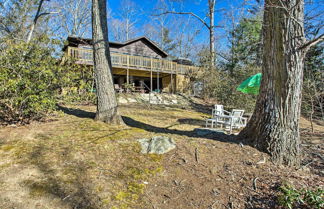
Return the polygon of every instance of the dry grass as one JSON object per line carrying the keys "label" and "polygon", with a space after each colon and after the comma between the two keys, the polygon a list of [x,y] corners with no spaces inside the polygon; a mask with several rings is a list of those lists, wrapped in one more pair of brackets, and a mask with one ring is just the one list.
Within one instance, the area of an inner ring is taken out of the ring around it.
{"label": "dry grass", "polygon": [[[194,129],[202,126],[207,115],[190,109],[156,106],[150,109],[143,105],[121,106],[121,112],[128,126],[113,126],[92,120],[95,107],[89,106],[62,107],[62,112],[53,118],[51,122],[41,123],[35,123],[20,127],[4,127],[0,129],[0,208],[206,208],[214,203],[214,208],[221,208],[230,202],[235,202],[237,208],[242,208],[246,203],[246,199],[252,179],[258,176],[261,180],[260,187],[270,178],[279,179],[276,169],[269,162],[262,166],[255,163],[265,155],[252,148],[245,145],[243,149],[233,140],[227,139],[225,135],[215,136],[198,136]],[[177,149],[164,155],[144,155],[140,153],[140,147],[136,140],[140,138],[147,138],[155,135],[164,135],[174,138],[177,144]],[[194,149],[198,150],[198,163],[195,157]],[[318,178],[309,173],[310,180]],[[284,175],[288,176],[289,171]]]}

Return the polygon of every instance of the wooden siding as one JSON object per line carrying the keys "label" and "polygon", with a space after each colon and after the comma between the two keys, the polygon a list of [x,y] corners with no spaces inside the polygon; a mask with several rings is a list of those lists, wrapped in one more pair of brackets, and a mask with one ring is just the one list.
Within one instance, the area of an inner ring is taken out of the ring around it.
{"label": "wooden siding", "polygon": [[[132,55],[138,56],[149,57],[158,58],[162,58],[161,54],[160,54],[155,50],[147,44],[143,40],[139,40],[132,43],[125,45],[121,46],[117,45],[110,45],[110,50],[112,53],[116,53]],[[90,45],[84,44],[80,44],[79,43],[78,48],[88,49],[92,49],[92,46]]]}

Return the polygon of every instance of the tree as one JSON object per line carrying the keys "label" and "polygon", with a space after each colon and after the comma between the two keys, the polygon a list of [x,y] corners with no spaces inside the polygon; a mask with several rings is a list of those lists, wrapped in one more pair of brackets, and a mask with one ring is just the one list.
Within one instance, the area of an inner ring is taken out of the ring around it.
{"label": "tree", "polygon": [[119,13],[115,14],[117,18],[113,18],[114,14],[113,14],[109,16],[110,21],[112,24],[112,31],[111,31],[115,41],[126,41],[132,39],[136,34],[136,30],[135,26],[139,20],[138,17],[140,13],[140,8],[138,8],[137,4],[130,0],[123,0],[121,1],[120,2],[120,6]]}
{"label": "tree", "polygon": [[60,12],[55,21],[52,25],[53,28],[58,26],[58,32],[56,33],[65,38],[67,34],[68,36],[86,37],[91,37],[91,13],[89,12],[91,9],[91,0],[61,0],[59,1],[53,1],[51,6],[55,8]]}
{"label": "tree", "polygon": [[214,66],[216,61],[215,42],[215,28],[221,26],[216,26],[215,23],[215,10],[216,0],[208,0],[208,12],[209,24],[202,18],[200,17],[196,14],[192,12],[183,12],[169,11],[165,11],[161,13],[156,15],[156,16],[168,14],[173,14],[190,15],[192,16],[201,22],[209,31],[209,43],[210,61],[210,65],[213,66]]}
{"label": "tree", "polygon": [[265,0],[265,4],[263,24],[263,59],[262,72],[263,74],[260,91],[252,118],[245,129],[239,135],[245,139],[260,150],[264,151],[270,154],[272,161],[278,164],[283,164],[291,166],[299,165],[300,147],[299,122],[301,102],[301,97],[304,61],[303,60],[308,49],[312,46],[323,40],[323,34],[310,41],[306,41],[304,34],[304,0],[288,0],[284,1],[278,0]]}
{"label": "tree", "polygon": [[40,0],[39,2],[37,11],[32,23],[31,26],[28,36],[26,41],[27,43],[31,41],[33,33],[35,29],[38,19],[42,16],[48,15],[50,14],[54,14],[58,12],[45,12],[41,13],[42,3],[43,5],[44,0]]}
{"label": "tree", "polygon": [[96,84],[97,94],[97,106],[96,119],[108,123],[112,123],[119,124],[123,123],[122,119],[118,113],[117,102],[113,86],[112,71],[111,57],[110,56],[108,35],[107,16],[106,0],[92,0],[92,27],[94,63],[94,68]]}
{"label": "tree", "polygon": [[35,10],[34,0],[8,0],[5,2],[0,2],[0,11],[1,9],[0,18],[0,38],[3,39],[7,38],[12,40],[19,41],[25,41],[27,37],[30,17],[30,13],[33,13]]}
{"label": "tree", "polygon": [[261,63],[261,34],[262,22],[260,14],[252,17],[243,17],[239,22],[233,29],[229,31],[229,35],[228,39],[230,44],[230,51],[228,55],[223,55],[223,57],[226,57],[226,68],[230,73],[232,75],[236,74],[233,72],[238,68],[248,66],[258,67]]}

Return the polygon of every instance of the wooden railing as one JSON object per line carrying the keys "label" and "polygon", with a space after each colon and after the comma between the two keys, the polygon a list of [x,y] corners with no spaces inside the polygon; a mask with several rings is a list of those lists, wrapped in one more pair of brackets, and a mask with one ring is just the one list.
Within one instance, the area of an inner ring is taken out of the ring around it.
{"label": "wooden railing", "polygon": [[[174,73],[184,74],[191,71],[198,70],[198,67],[194,66],[184,65],[178,64],[172,61],[162,59],[150,58],[145,57],[128,55],[116,53],[111,53],[111,59],[113,67],[119,67],[123,68],[136,69],[161,72]],[[76,59],[76,63],[81,64],[86,64],[93,65],[93,53],[91,49],[85,49],[73,47],[68,47],[67,55],[75,59]]]}

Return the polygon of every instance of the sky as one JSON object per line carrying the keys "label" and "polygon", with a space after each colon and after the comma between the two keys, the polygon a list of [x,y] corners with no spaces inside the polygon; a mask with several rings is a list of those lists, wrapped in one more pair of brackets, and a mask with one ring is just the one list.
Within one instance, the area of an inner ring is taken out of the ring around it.
{"label": "sky", "polygon": [[[228,31],[226,20],[226,13],[233,10],[234,16],[241,15],[242,9],[242,4],[245,3],[245,9],[257,4],[256,0],[217,0],[215,8],[216,11],[215,16],[215,24],[224,27],[216,29],[216,42],[219,43],[218,48],[226,47],[226,31]],[[171,20],[169,23],[173,23],[180,22],[180,19],[190,18],[190,22],[187,27],[183,27],[183,31],[189,35],[197,32],[196,37],[192,40],[192,44],[208,46],[209,38],[209,33],[207,28],[193,17],[189,15],[180,15],[170,14],[166,16]],[[176,0],[172,1],[168,1],[169,10],[185,12],[192,12],[194,13],[203,19],[209,24],[209,20],[207,16],[208,12],[208,0]],[[148,23],[152,22],[152,18],[151,14],[155,13],[159,13],[156,9],[158,1],[156,0],[130,0],[135,3],[141,11],[136,26],[137,29],[136,36],[141,36],[146,35],[143,26]],[[118,19],[120,11],[123,6],[123,0],[108,0],[108,6],[113,17]],[[171,38],[178,34],[173,34],[171,33],[180,28],[181,26],[170,26]],[[109,38],[113,40],[115,38],[111,37]]]}
{"label": "sky", "polygon": [[[242,17],[246,17],[252,14],[248,11],[253,7],[263,8],[263,0],[216,0],[215,13],[215,24],[221,26],[221,28],[215,28],[216,40],[216,47],[218,51],[224,51],[228,50],[229,44],[227,37],[231,27],[232,23],[237,24]],[[192,46],[190,50],[195,54],[204,47],[208,47],[209,41],[209,36],[208,29],[203,24],[193,17],[189,15],[181,15],[169,14],[167,16],[171,37],[175,39],[179,36],[179,30],[181,30],[183,34],[188,35],[188,41],[190,37],[195,37],[187,44]],[[144,27],[147,24],[152,24],[152,14],[160,13],[157,9],[153,9],[157,7],[158,0],[128,0],[136,4],[139,10],[140,10],[135,27],[137,29],[135,36],[147,36]],[[208,0],[165,0],[168,4],[169,10],[180,12],[192,12],[194,13],[203,19],[209,24],[209,20],[207,16],[208,12]],[[120,12],[123,7],[126,0],[107,0],[112,17],[118,19]],[[305,2],[312,2],[313,4],[306,4],[306,13],[313,12],[324,11],[324,0],[305,0]],[[323,24],[323,16],[319,16],[317,20]],[[190,18],[187,25],[183,24],[185,18]],[[114,40],[114,37],[110,37],[110,40]]]}

